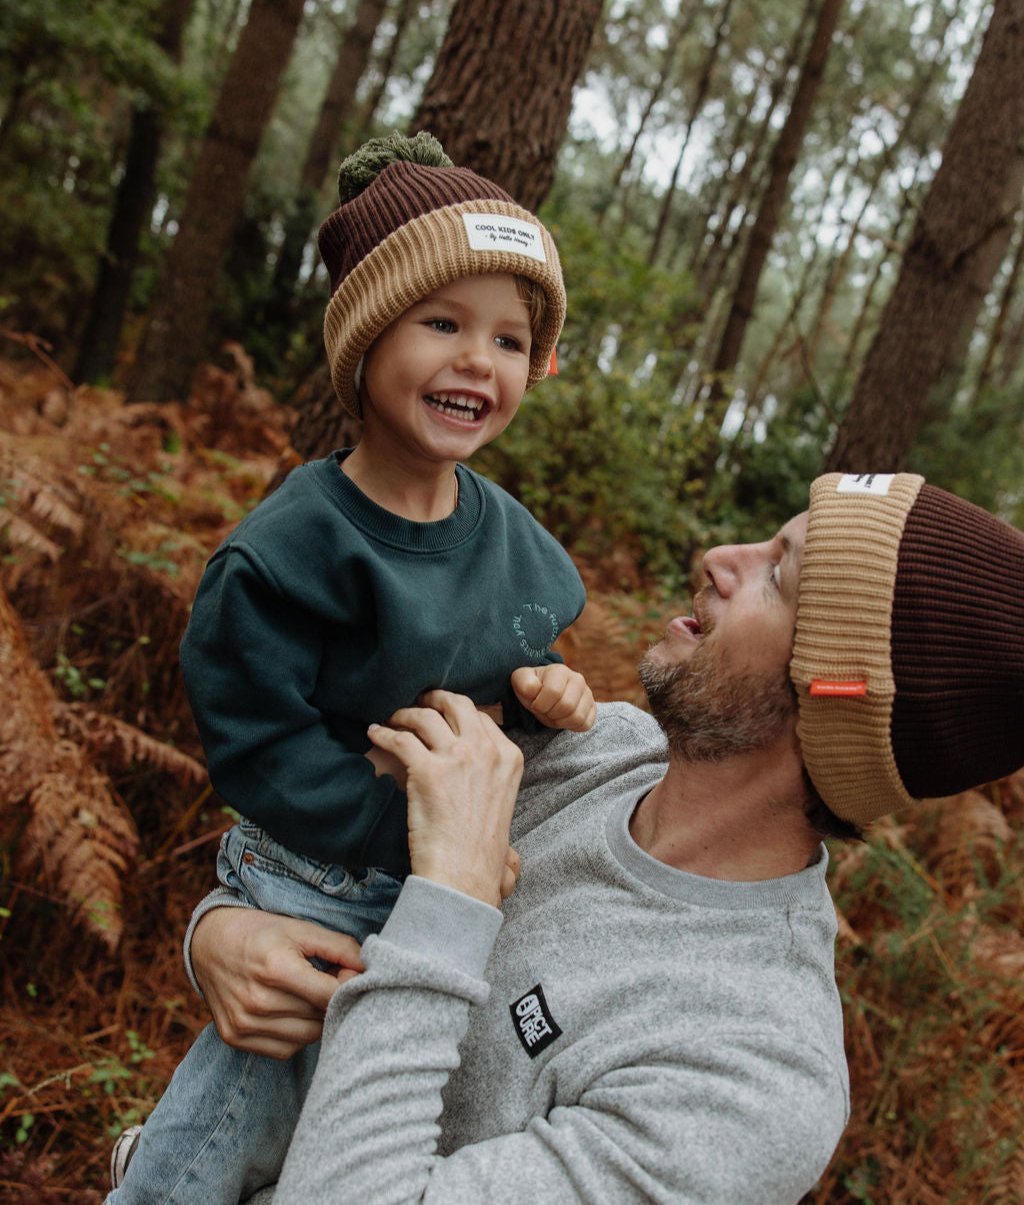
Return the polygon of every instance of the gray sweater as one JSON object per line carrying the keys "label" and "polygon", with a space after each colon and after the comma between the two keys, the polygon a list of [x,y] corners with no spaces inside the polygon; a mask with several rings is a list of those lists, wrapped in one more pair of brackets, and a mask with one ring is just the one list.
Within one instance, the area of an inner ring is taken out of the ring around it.
{"label": "gray sweater", "polygon": [[549,1203],[646,1202],[794,1205],[824,1171],[848,1118],[848,1080],[833,959],[835,916],[825,882],[826,854],[801,873],[770,881],[740,883],[702,878],[675,870],[645,854],[633,841],[626,826],[636,804],[664,772],[666,750],[653,719],[626,705],[608,705],[589,734],[540,734],[523,742],[527,768],[512,835],[524,865],[520,884],[502,912],[426,880],[410,877],[383,932],[364,944],[365,973],[337,992],[328,1011],[318,1069],[274,1198],[275,1205],[339,1202]]}

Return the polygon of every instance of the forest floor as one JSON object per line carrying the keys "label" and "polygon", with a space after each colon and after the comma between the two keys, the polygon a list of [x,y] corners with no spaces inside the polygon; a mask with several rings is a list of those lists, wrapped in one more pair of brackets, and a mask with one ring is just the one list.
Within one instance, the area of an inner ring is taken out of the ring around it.
{"label": "forest floor", "polygon": [[[0,581],[24,636],[22,679],[0,657],[0,687],[24,724],[0,755],[0,908],[0,1201],[94,1205],[106,1194],[111,1139],[125,1126],[143,1119],[206,1018],[183,973],[179,944],[193,903],[210,887],[216,840],[232,819],[208,788],[177,669],[177,645],[205,558],[254,503],[290,451],[286,436],[293,416],[259,388],[241,348],[225,368],[206,367],[188,406],[125,406],[118,392],[72,387],[55,368],[30,357],[0,361]],[[832,849],[831,881],[841,921],[836,964],[845,1007],[853,1098],[851,1124],[829,1170],[808,1202],[938,1205],[1024,1202],[1024,844],[1024,778],[922,807],[911,819],[881,823],[869,843]],[[588,586],[588,610],[563,642],[567,659],[586,673],[599,698],[641,700],[634,662],[674,608],[626,557],[580,567]],[[4,776],[12,764],[51,767],[71,750],[90,774],[91,801],[71,808],[39,785],[19,794]],[[30,692],[56,719],[27,705]]]}

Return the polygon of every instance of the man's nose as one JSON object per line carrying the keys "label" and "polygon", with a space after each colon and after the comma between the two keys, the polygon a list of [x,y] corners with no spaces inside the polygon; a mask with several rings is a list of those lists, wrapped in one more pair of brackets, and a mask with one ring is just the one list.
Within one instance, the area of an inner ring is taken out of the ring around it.
{"label": "man's nose", "polygon": [[705,575],[721,597],[727,597],[735,591],[745,578],[756,572],[761,565],[766,563],[768,544],[754,544],[722,545],[709,550],[703,558],[702,567]]}

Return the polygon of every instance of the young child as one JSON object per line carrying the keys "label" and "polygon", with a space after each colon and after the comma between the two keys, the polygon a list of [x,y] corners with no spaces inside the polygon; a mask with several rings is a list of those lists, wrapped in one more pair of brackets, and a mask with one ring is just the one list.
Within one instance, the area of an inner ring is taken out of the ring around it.
{"label": "young child", "polygon": [[[217,872],[228,902],[310,919],[362,939],[383,926],[409,868],[405,797],[390,774],[376,774],[365,730],[433,687],[469,694],[480,706],[500,707],[504,724],[584,728],[593,723],[594,700],[582,677],[565,666],[549,646],[583,609],[584,588],[568,555],[515,500],[460,463],[499,434],[514,416],[526,389],[546,376],[566,309],[558,252],[546,228],[496,185],[448,161],[437,141],[424,134],[372,141],[343,163],[339,178],[340,205],[319,230],[319,246],[332,280],[324,338],[338,398],[364,424],[358,447],[300,467],[229,536],[206,567],[180,653],[184,678],[215,788],[245,818],[222,838]],[[235,1202],[277,1177],[315,1062],[315,1047],[283,1063],[225,1046],[211,1024],[198,1038],[134,1145],[118,1143],[108,1202]]]}

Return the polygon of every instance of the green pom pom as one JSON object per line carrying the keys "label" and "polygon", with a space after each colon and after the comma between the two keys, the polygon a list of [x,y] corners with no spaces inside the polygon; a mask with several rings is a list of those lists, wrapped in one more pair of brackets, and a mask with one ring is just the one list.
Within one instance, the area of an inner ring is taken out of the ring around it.
{"label": "green pom pom", "polygon": [[338,191],[341,204],[345,204],[361,193],[389,163],[401,160],[436,167],[450,167],[454,166],[438,140],[428,133],[422,132],[411,138],[396,132],[387,137],[371,139],[341,163],[338,175]]}

